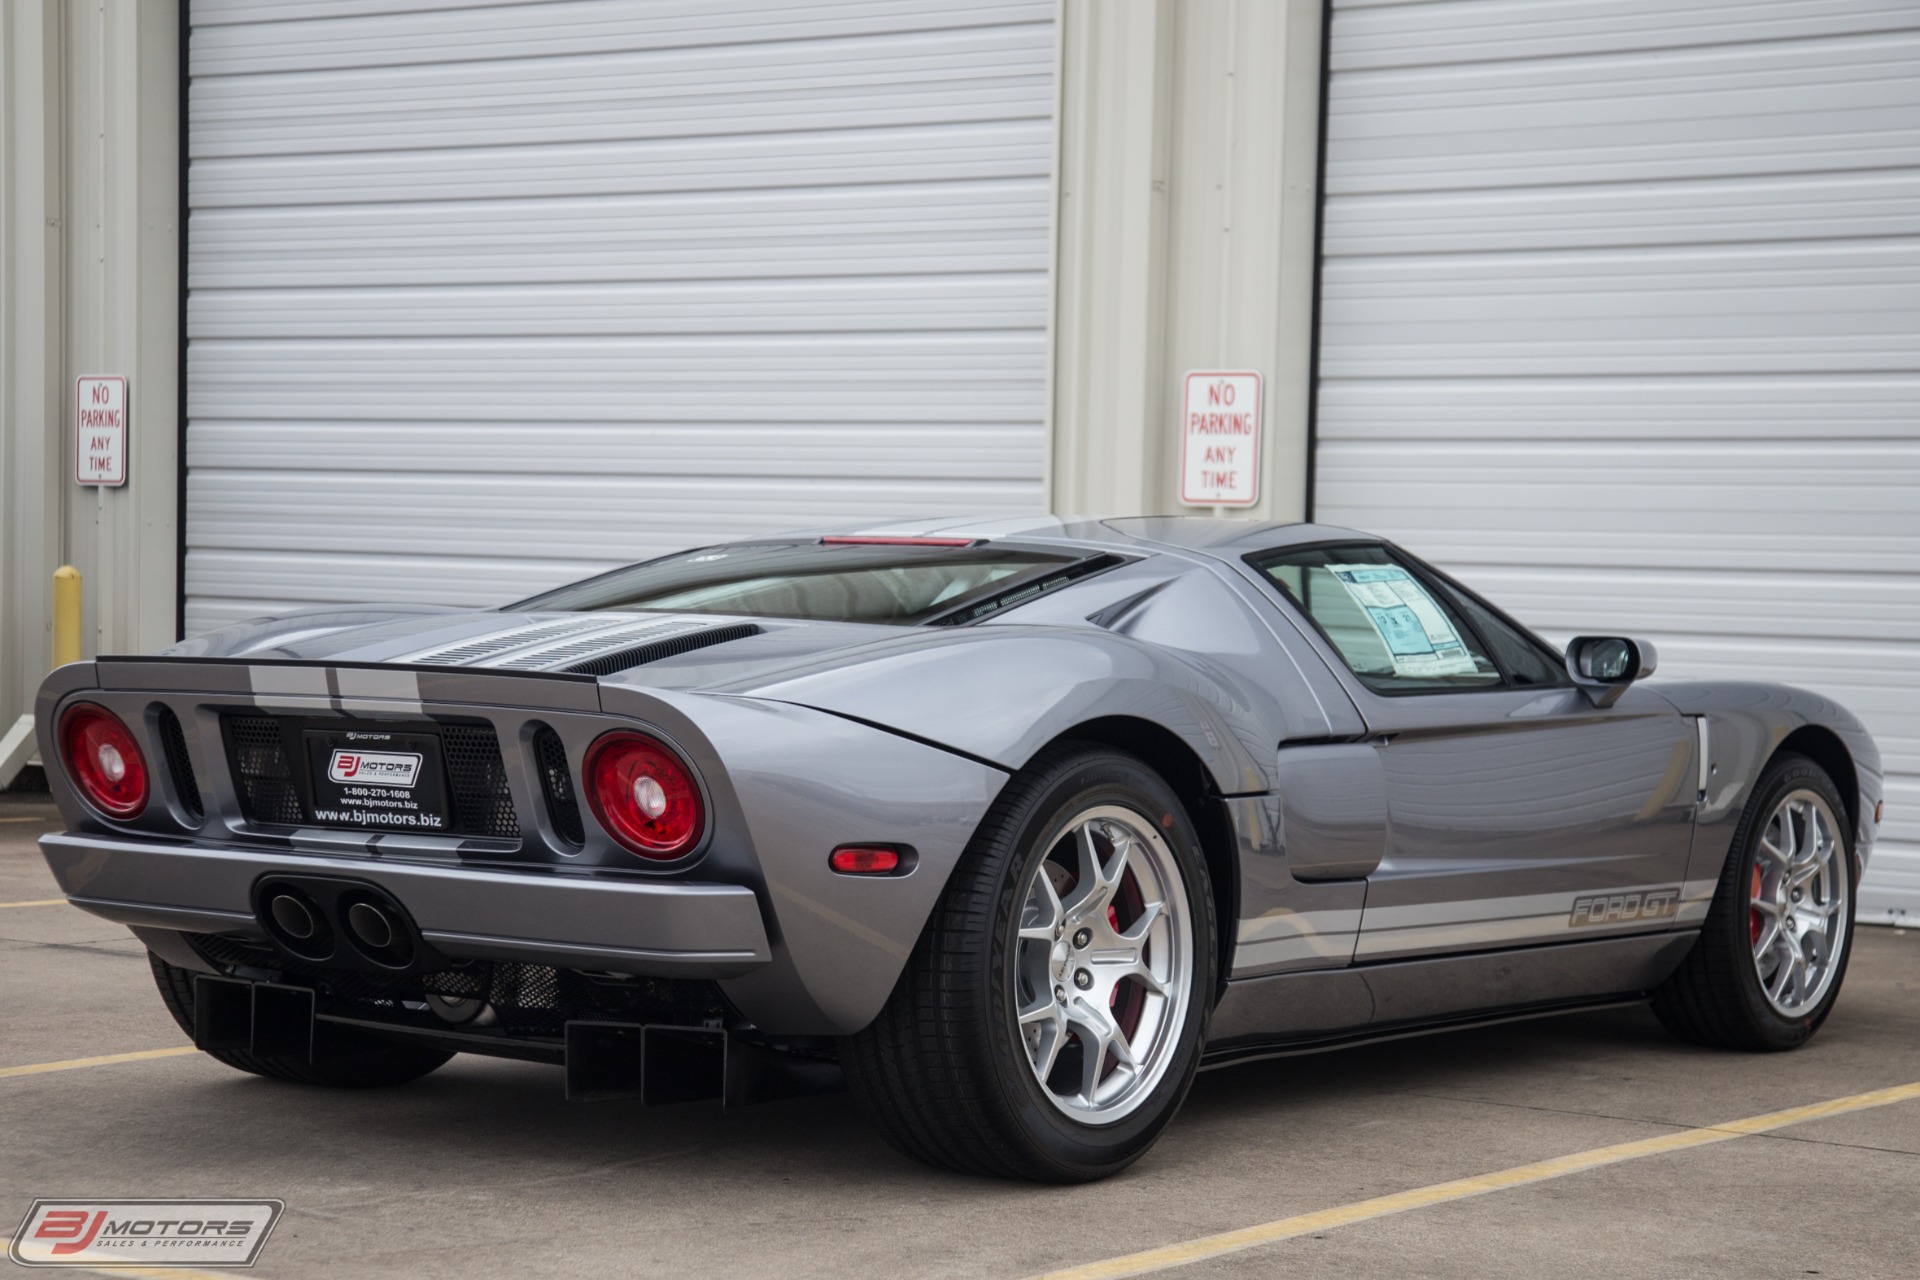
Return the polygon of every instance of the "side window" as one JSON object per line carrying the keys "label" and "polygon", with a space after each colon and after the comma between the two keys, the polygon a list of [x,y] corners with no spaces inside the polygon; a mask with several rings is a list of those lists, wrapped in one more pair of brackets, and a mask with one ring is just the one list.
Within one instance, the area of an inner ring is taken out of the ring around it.
{"label": "side window", "polygon": [[1360,681],[1381,693],[1437,692],[1501,686],[1501,671],[1449,601],[1434,594],[1422,580],[1376,545],[1362,545],[1294,549],[1252,558],[1255,565],[1315,623]]}
{"label": "side window", "polygon": [[1443,581],[1441,585],[1448,599],[1470,622],[1516,686],[1562,686],[1570,683],[1562,660],[1545,649],[1541,643],[1528,635],[1473,597],[1455,589]]}

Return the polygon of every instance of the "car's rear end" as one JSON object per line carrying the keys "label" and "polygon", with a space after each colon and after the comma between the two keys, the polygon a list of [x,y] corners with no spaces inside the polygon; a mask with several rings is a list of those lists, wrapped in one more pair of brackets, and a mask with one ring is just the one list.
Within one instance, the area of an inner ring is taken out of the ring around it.
{"label": "car's rear end", "polygon": [[721,1046],[753,1044],[804,1053],[811,1039],[854,1031],[878,1010],[950,866],[1005,774],[948,752],[805,707],[602,678],[651,663],[670,670],[750,637],[781,653],[808,647],[780,623],[587,615],[499,616],[405,662],[315,661],[280,656],[108,658],[63,668],[47,680],[38,707],[43,757],[69,829],[42,841],[51,869],[74,905],[131,927],[170,971],[191,974],[193,1034],[209,1050],[310,1055],[346,1036],[569,1063],[571,1086],[587,1092],[639,1085],[644,1056],[661,1096],[718,1089]]}

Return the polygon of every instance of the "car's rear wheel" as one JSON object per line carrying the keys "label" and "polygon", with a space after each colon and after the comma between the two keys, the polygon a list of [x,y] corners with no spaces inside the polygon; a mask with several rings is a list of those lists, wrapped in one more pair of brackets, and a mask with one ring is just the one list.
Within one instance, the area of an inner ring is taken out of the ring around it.
{"label": "car's rear wheel", "polygon": [[1006,786],[954,874],[889,1002],[873,1024],[842,1047],[847,1075],[883,1134],[903,1152],[928,1162],[967,1171],[1061,1182],[1088,1181],[1122,1170],[1151,1146],[1184,1098],[1196,1069],[1214,980],[1214,918],[1206,868],[1190,818],[1169,786],[1141,761],[1100,747],[1056,749]]}
{"label": "car's rear wheel", "polygon": [[[227,1049],[205,1050],[214,1059],[242,1071],[277,1080],[349,1088],[381,1087],[405,1083],[426,1075],[445,1064],[453,1055],[447,1052],[398,1043],[352,1029],[328,1025],[327,1054],[315,1061],[289,1056],[265,1055]],[[168,963],[150,952],[149,958],[156,984],[169,1013],[190,1038],[194,1035],[194,972]]]}
{"label": "car's rear wheel", "polygon": [[1789,753],[1776,759],[1760,778],[1741,820],[1700,938],[1682,966],[1655,994],[1653,1009],[1671,1032],[1702,1044],[1762,1051],[1793,1048],[1812,1036],[1831,1011],[1843,981],[1853,935],[1855,871],[1845,806],[1830,776],[1810,759]]}

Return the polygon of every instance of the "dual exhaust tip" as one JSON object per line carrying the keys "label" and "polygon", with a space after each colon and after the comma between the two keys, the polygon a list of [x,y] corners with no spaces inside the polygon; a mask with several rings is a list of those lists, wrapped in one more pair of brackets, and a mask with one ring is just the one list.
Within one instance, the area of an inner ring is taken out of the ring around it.
{"label": "dual exhaust tip", "polygon": [[[365,902],[354,902],[346,909],[347,932],[359,943],[372,949],[382,951],[391,948],[402,935],[402,931],[381,907]],[[291,893],[283,892],[274,896],[269,904],[273,920],[286,935],[301,942],[316,940],[324,934],[326,926],[307,902]]]}
{"label": "dual exhaust tip", "polygon": [[256,914],[264,930],[291,956],[314,963],[339,963],[386,972],[411,970],[424,951],[417,930],[400,904],[376,886],[316,877],[264,879],[255,889]]}

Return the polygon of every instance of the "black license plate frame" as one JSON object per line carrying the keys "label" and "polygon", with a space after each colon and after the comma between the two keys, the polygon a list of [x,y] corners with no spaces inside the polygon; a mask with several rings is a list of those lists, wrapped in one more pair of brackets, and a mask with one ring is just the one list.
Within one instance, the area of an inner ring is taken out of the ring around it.
{"label": "black license plate frame", "polygon": [[445,835],[453,831],[457,820],[451,810],[442,739],[435,733],[360,729],[340,730],[307,728],[303,731],[313,816],[317,825],[337,829]]}

